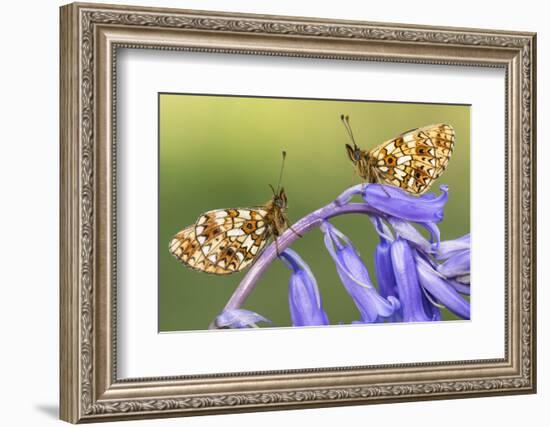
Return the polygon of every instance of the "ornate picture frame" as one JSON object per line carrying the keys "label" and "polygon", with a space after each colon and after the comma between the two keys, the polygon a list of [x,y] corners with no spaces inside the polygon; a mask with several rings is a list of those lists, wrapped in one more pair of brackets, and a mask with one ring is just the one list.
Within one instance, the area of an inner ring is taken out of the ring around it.
{"label": "ornate picture frame", "polygon": [[[60,418],[71,423],[298,408],[529,393],[536,392],[536,79],[536,35],[531,33],[360,22],[77,3],[61,7],[60,120],[61,151],[60,290]],[[330,368],[126,379],[117,378],[116,199],[116,61],[119,48],[165,50],[419,64],[502,68],[505,72],[505,177],[505,284],[505,357],[496,359]]]}

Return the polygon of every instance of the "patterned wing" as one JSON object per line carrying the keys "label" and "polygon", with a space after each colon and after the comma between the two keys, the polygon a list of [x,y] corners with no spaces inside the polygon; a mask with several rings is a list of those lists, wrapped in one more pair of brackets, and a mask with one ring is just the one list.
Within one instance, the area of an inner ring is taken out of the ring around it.
{"label": "patterned wing", "polygon": [[175,235],[170,242],[169,247],[170,253],[187,266],[200,271],[215,274],[228,274],[229,272],[221,268],[219,268],[205,257],[195,236],[195,225],[191,225]]}
{"label": "patterned wing", "polygon": [[[229,274],[240,271],[250,265],[265,246],[271,234],[271,229],[266,220],[267,210],[260,208],[245,208],[243,209],[225,209],[210,211],[200,216],[195,225],[187,228],[174,237],[170,246],[170,252],[187,265],[198,270],[216,274]],[[179,247],[177,241],[180,234],[184,234],[183,242]],[[187,252],[183,243],[187,243]]]}
{"label": "patterned wing", "polygon": [[429,189],[434,180],[440,176],[447,166],[454,147],[455,138],[453,128],[445,124],[436,124],[406,132],[395,138],[382,144],[370,152],[369,156],[372,160],[376,176],[384,183],[394,185],[414,194],[423,194]]}

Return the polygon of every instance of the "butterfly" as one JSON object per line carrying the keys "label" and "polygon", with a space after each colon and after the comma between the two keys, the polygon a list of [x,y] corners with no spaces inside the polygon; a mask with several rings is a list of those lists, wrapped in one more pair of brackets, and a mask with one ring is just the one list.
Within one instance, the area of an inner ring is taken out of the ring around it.
{"label": "butterfly", "polygon": [[283,159],[277,189],[270,185],[273,195],[271,199],[263,205],[245,208],[218,209],[207,212],[199,216],[196,222],[176,234],[169,243],[169,252],[188,267],[200,271],[220,275],[226,275],[240,271],[252,264],[262,251],[271,237],[276,240],[284,231],[289,226],[286,214],[287,204],[287,198],[283,187],[279,191],[286,153],[283,151]]}
{"label": "butterfly", "polygon": [[381,144],[370,151],[362,150],[357,146],[349,121],[349,116],[340,115],[342,120],[353,145],[346,144],[346,150],[349,158],[352,162],[358,175],[368,183],[376,183],[393,185],[413,194],[420,195],[426,192],[434,181],[442,174],[449,162],[455,143],[455,133],[453,127],[447,124],[436,124],[410,130],[403,133],[396,137]]}

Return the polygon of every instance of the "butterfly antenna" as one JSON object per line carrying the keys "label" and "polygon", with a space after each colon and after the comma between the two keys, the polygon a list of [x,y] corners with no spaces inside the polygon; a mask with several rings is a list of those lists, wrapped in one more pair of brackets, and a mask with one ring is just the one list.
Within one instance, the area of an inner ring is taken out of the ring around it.
{"label": "butterfly antenna", "polygon": [[352,129],[349,120],[349,115],[347,115],[341,114],[340,118],[345,127],[347,132],[350,139],[354,145],[354,147],[357,147]]}
{"label": "butterfly antenna", "polygon": [[277,195],[279,191],[281,182],[282,180],[283,172],[285,163],[286,155],[286,151],[283,150],[282,153],[282,161],[279,178],[277,187],[277,191],[273,194]]}

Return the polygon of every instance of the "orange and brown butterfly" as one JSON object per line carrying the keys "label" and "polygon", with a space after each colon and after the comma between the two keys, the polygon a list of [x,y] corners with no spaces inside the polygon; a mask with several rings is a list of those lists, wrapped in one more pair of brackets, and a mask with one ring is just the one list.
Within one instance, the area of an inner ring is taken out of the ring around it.
{"label": "orange and brown butterfly", "polygon": [[283,161],[280,172],[278,188],[274,189],[270,184],[274,196],[265,205],[243,208],[217,209],[202,214],[195,223],[187,227],[175,235],[169,243],[169,252],[187,266],[193,269],[211,274],[224,275],[240,271],[252,264],[262,251],[271,237],[276,240],[289,225],[286,215],[287,198],[283,187],[279,191],[286,153],[283,151]]}
{"label": "orange and brown butterfly", "polygon": [[407,131],[394,138],[383,143],[369,151],[363,150],[357,146],[349,121],[349,116],[340,115],[353,146],[346,144],[346,151],[355,168],[357,174],[366,182],[393,185],[413,194],[420,195],[426,192],[432,184],[443,172],[447,166],[455,144],[455,133],[453,127],[447,124],[438,124],[426,126]]}

